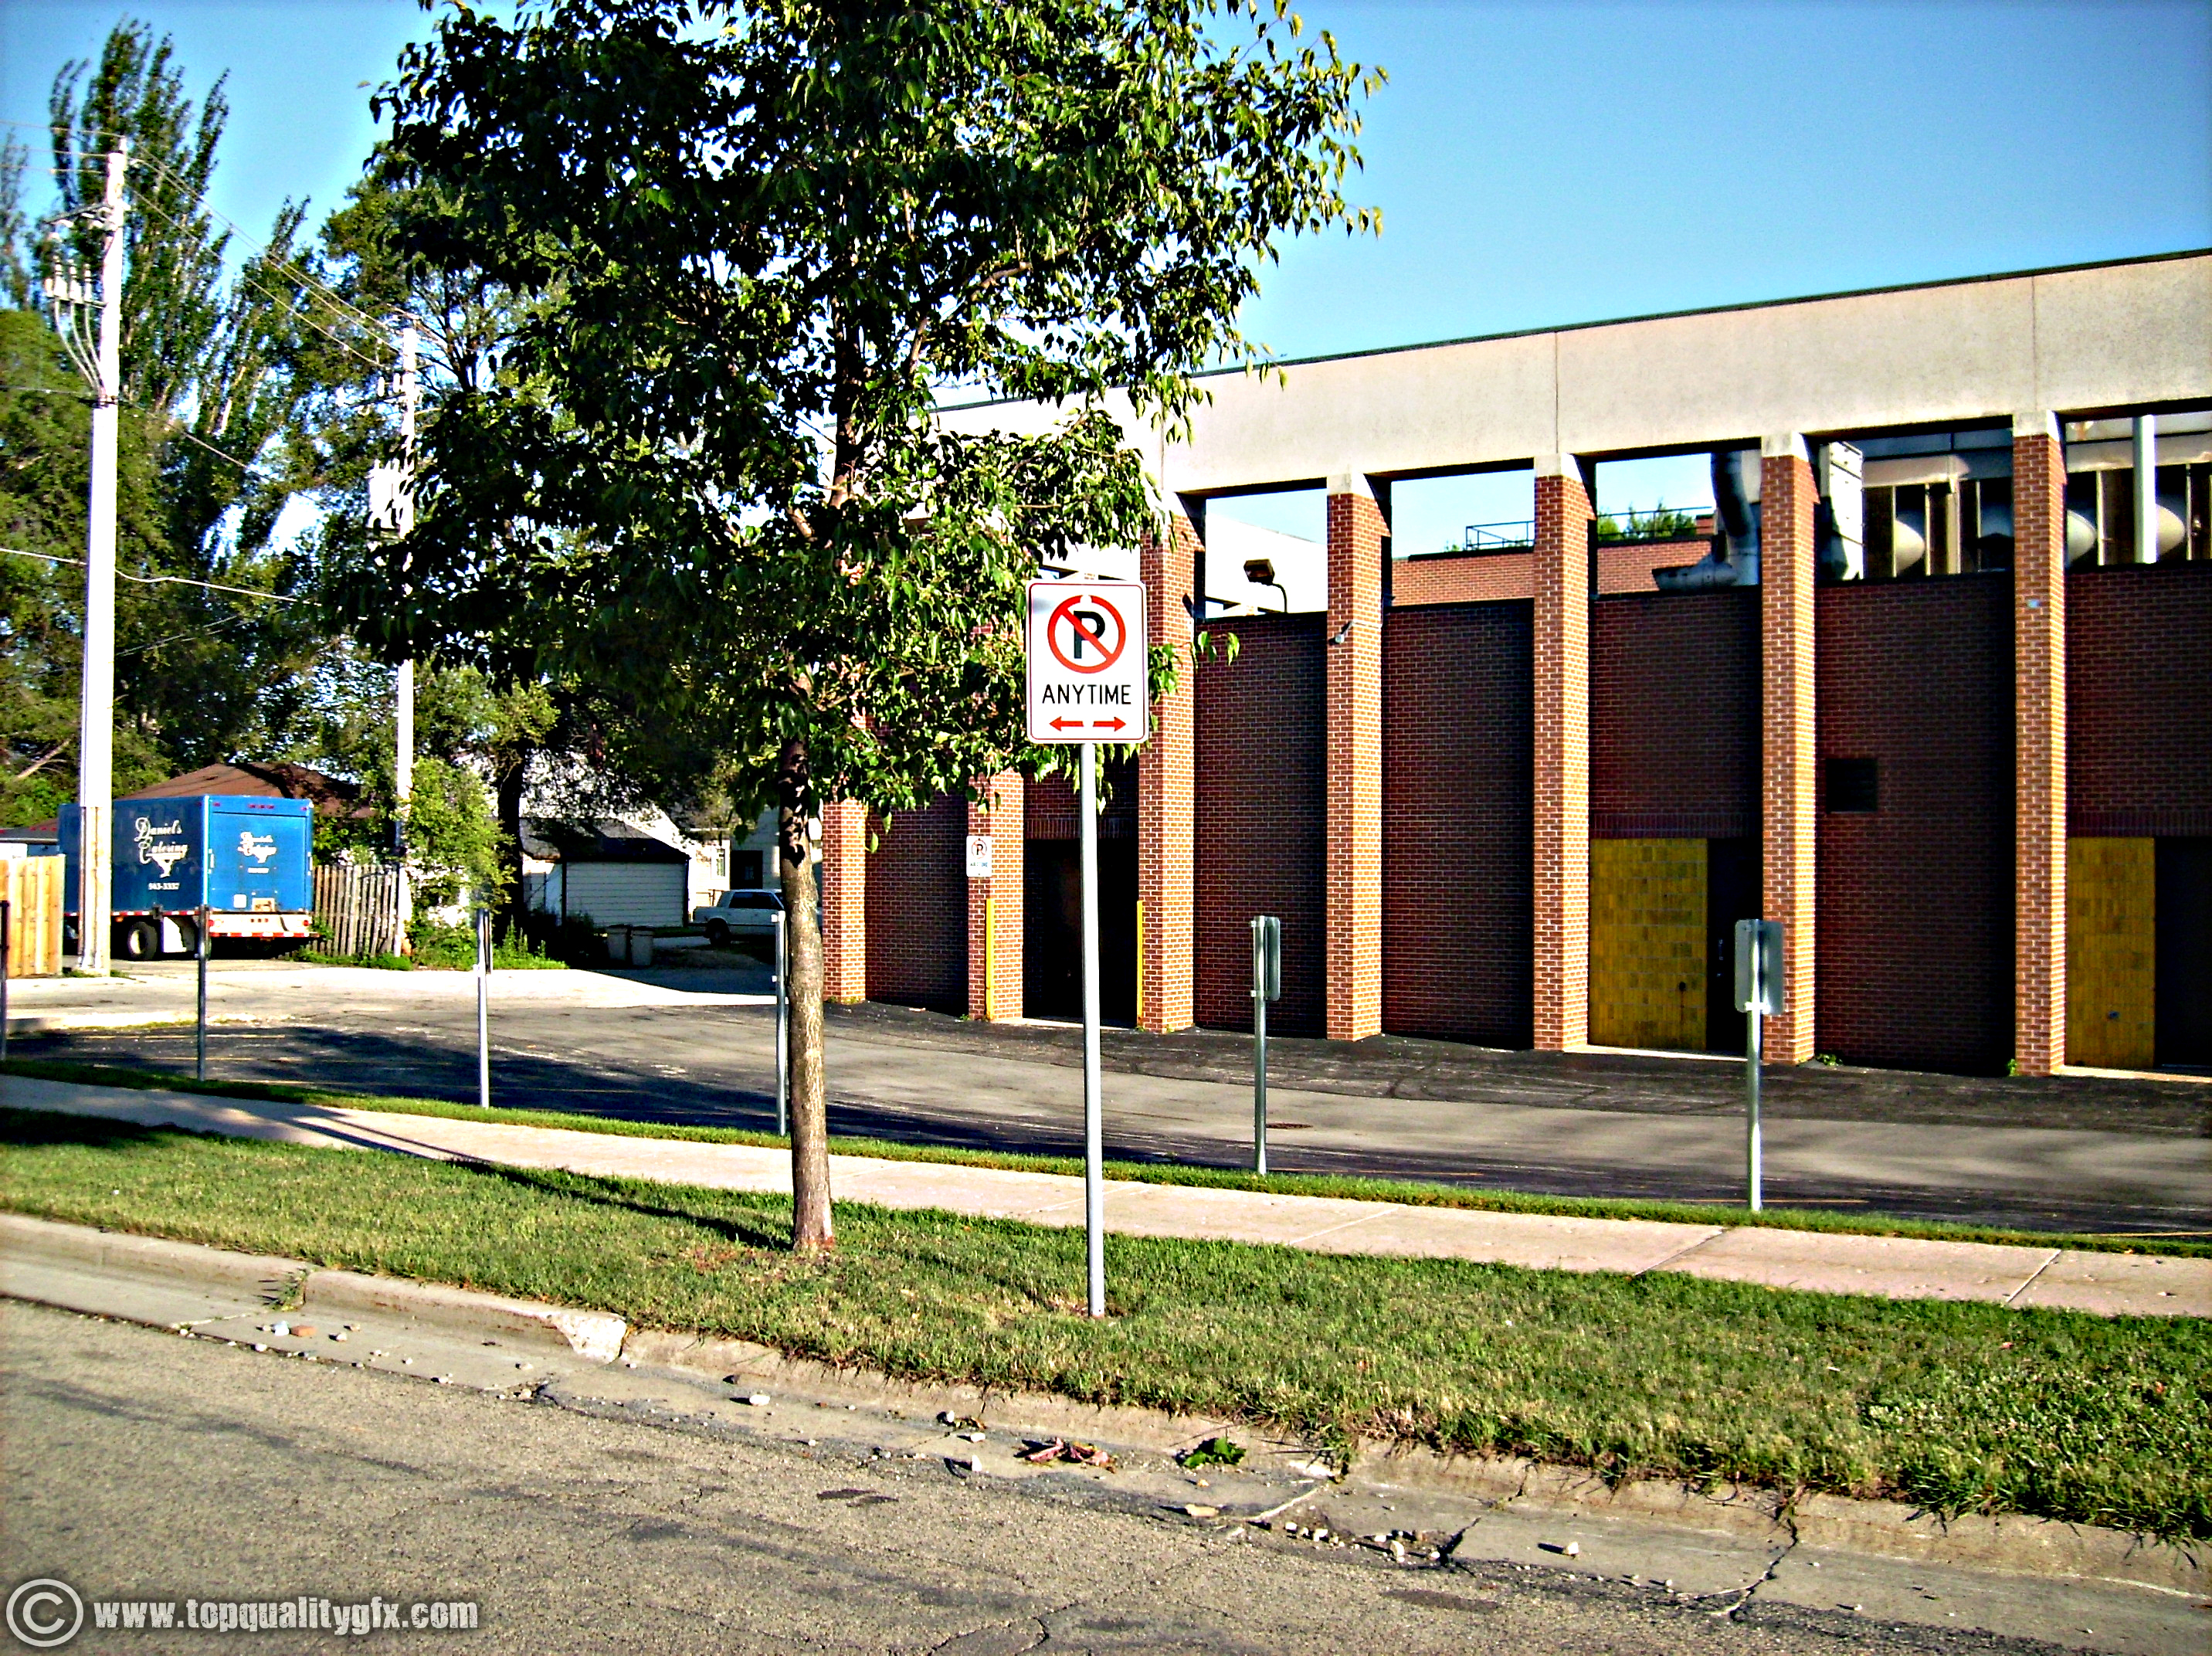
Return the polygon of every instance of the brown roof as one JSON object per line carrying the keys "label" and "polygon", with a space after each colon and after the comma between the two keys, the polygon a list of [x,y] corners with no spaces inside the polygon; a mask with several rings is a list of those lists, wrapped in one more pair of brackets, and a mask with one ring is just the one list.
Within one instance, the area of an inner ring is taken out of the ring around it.
{"label": "brown roof", "polygon": [[[368,808],[359,803],[360,787],[297,764],[282,763],[271,764],[219,764],[205,766],[115,797],[118,799],[153,799],[209,795],[309,800],[319,815],[366,815]],[[11,835],[54,836],[58,822],[49,821],[26,830],[9,831]]]}
{"label": "brown roof", "polygon": [[351,814],[359,809],[359,787],[297,764],[282,763],[274,764],[221,764],[209,765],[118,796],[126,799],[146,799],[213,795],[312,800],[319,814]]}

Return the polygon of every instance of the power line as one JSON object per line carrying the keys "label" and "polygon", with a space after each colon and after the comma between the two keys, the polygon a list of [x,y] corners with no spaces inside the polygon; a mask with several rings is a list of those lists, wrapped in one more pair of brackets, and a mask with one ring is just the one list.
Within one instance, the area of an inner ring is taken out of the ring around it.
{"label": "power line", "polygon": [[[270,251],[237,222],[207,204],[203,194],[162,163],[149,157],[133,158],[132,166],[145,167],[167,179],[173,186],[193,196],[195,208],[224,224],[250,245],[261,245],[264,256]],[[319,291],[331,305],[346,313],[365,327],[381,331],[383,324],[358,309],[335,290],[302,268],[289,260],[272,262],[271,268],[285,271],[305,286]]]}
{"label": "power line", "polygon": [[179,436],[241,470],[249,472],[252,470],[253,463],[240,460],[208,442],[179,423],[172,423],[171,435]]}
{"label": "power line", "polygon": [[[344,352],[380,374],[388,371],[388,365],[362,354],[351,343],[316,320],[310,312],[304,295],[292,295],[256,280],[250,259],[240,269],[239,281],[257,289],[265,298],[283,306],[298,302],[300,320]],[[132,202],[135,207],[156,215],[180,230],[191,228],[175,215],[156,206],[143,196]],[[345,307],[351,318],[359,319],[362,314]]]}
{"label": "power line", "polygon": [[[219,592],[288,604],[304,604],[310,600],[191,578],[170,575],[141,576],[118,570],[117,578],[142,585],[180,584]],[[83,567],[86,560],[0,546],[0,552],[40,560],[52,563]]]}

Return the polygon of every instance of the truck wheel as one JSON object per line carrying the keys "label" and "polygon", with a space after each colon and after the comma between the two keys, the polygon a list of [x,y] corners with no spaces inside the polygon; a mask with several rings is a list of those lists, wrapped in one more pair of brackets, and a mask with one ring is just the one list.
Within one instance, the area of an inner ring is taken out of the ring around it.
{"label": "truck wheel", "polygon": [[197,921],[179,917],[173,922],[179,936],[181,953],[186,958],[196,958],[198,953],[198,936]]}
{"label": "truck wheel", "polygon": [[729,942],[730,934],[727,925],[720,920],[714,920],[708,922],[705,928],[706,935],[710,947],[718,949],[725,948]]}
{"label": "truck wheel", "polygon": [[114,952],[120,958],[135,961],[155,959],[161,956],[161,935],[157,922],[149,919],[135,919],[118,925],[113,944]]}

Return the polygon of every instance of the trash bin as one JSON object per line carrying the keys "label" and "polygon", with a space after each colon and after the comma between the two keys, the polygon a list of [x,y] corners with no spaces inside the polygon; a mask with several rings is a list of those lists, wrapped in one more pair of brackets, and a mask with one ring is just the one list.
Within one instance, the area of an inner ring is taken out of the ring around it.
{"label": "trash bin", "polygon": [[653,962],[653,932],[650,927],[628,924],[609,926],[607,935],[608,952],[611,963],[619,965],[650,966]]}

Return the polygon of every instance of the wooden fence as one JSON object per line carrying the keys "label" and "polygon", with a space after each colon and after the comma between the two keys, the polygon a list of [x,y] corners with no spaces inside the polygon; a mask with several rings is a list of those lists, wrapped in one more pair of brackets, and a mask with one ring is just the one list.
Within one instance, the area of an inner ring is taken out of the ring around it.
{"label": "wooden fence", "polygon": [[9,902],[9,946],[7,975],[11,977],[57,975],[62,971],[64,858],[54,855],[0,860],[0,898]]}
{"label": "wooden fence", "polygon": [[325,941],[321,947],[337,955],[356,956],[392,952],[397,926],[399,871],[392,865],[337,864],[321,865],[315,869],[315,918]]}

